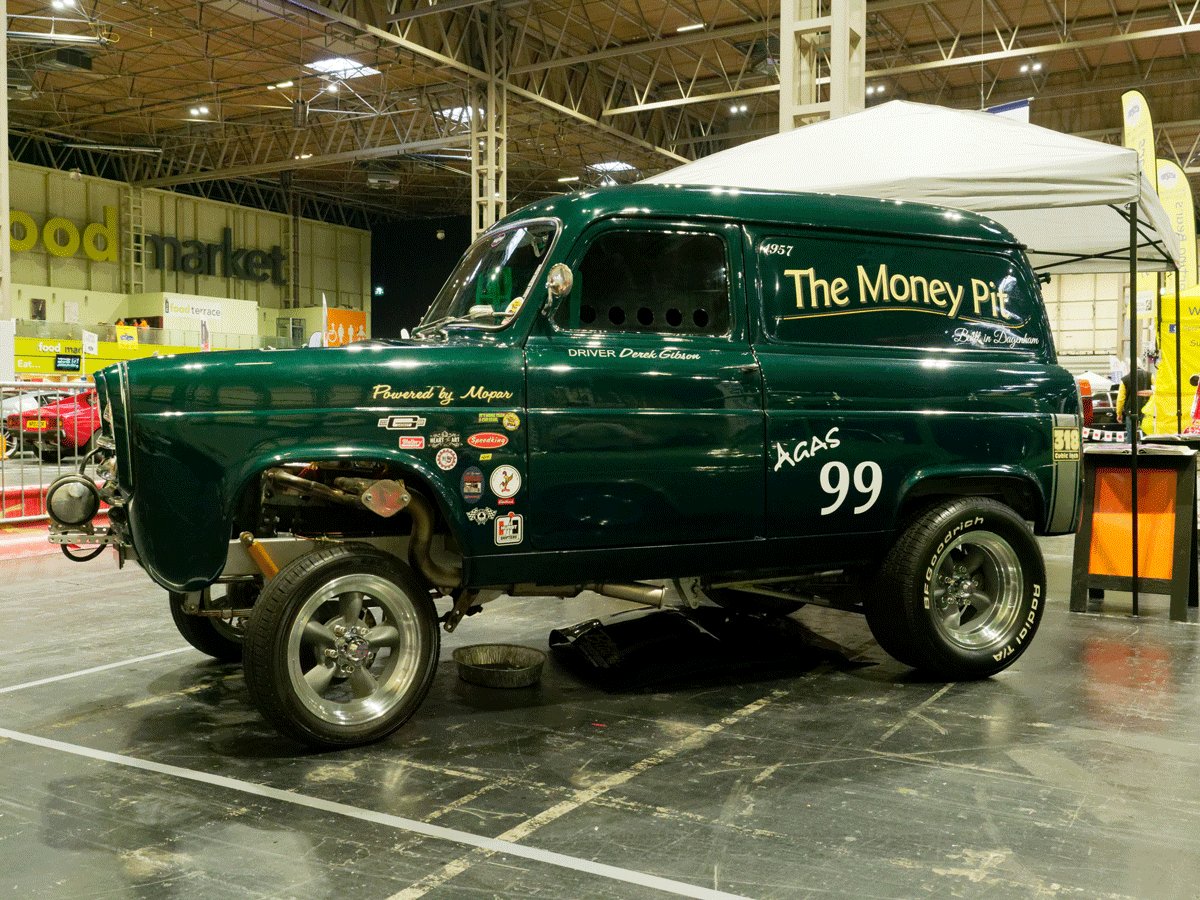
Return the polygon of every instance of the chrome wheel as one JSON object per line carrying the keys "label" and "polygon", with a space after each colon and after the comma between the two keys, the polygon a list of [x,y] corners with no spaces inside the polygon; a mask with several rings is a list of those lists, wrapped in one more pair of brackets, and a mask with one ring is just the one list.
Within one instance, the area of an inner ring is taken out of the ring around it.
{"label": "chrome wheel", "polygon": [[989,531],[978,531],[961,535],[952,541],[935,560],[930,584],[931,602],[930,612],[936,629],[948,642],[967,650],[980,650],[1005,643],[1018,623],[1023,605],[1024,575],[1019,557],[1011,545],[999,535]]}
{"label": "chrome wheel", "polygon": [[948,681],[989,677],[1007,668],[1023,655],[1038,629],[1046,603],[1045,565],[1037,541],[1022,514],[990,497],[962,497],[933,505],[913,516],[890,549],[863,602],[868,625],[883,649],[899,661]]}
{"label": "chrome wheel", "polygon": [[386,716],[392,708],[405,701],[423,675],[421,654],[417,650],[423,638],[419,614],[403,589],[388,579],[367,572],[336,577],[308,596],[292,620],[286,648],[289,681],[297,699],[308,712],[327,724],[338,726],[360,725]]}

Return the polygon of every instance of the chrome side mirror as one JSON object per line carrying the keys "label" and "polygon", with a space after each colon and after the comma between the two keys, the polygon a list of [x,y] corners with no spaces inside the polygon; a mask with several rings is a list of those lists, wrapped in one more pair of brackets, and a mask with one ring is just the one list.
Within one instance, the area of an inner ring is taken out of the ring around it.
{"label": "chrome side mirror", "polygon": [[546,286],[551,297],[560,298],[570,293],[573,283],[573,274],[571,268],[563,263],[555,263],[548,272]]}
{"label": "chrome side mirror", "polygon": [[546,279],[546,285],[548,296],[547,302],[542,309],[543,315],[550,316],[555,305],[555,301],[570,293],[573,283],[573,272],[569,266],[560,262],[551,266]]}

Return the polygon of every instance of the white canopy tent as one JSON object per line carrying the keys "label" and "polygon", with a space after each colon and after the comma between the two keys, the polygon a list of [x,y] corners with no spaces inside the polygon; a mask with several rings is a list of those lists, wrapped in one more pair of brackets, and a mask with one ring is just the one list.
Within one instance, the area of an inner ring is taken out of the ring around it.
{"label": "white canopy tent", "polygon": [[1132,200],[1138,203],[1138,270],[1173,270],[1179,257],[1178,241],[1153,186],[1140,172],[1136,151],[1060,133],[1001,116],[894,100],[854,114],[739,145],[645,180],[652,182],[843,194],[924,202],[982,213],[1005,225],[1028,249],[1034,268],[1054,273],[1129,271],[1130,232],[1127,207]]}

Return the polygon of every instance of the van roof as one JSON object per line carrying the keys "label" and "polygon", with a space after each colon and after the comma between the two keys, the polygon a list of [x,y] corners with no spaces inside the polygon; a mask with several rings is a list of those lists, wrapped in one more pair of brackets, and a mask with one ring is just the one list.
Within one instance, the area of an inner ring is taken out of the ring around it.
{"label": "van roof", "polygon": [[548,215],[561,219],[568,228],[578,227],[594,219],[616,216],[678,216],[775,224],[805,225],[868,232],[957,239],[1014,245],[1020,244],[1003,225],[976,213],[903,200],[885,200],[829,194],[766,191],[734,188],[657,183],[613,186],[578,191],[537,201],[506,217],[505,222]]}

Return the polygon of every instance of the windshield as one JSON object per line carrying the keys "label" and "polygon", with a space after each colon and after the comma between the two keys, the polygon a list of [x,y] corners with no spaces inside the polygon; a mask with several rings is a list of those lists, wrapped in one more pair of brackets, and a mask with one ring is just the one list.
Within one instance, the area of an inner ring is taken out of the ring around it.
{"label": "windshield", "polygon": [[428,310],[418,330],[458,320],[488,326],[506,323],[518,311],[544,261],[558,227],[554,222],[538,222],[520,225],[481,237],[464,255]]}

